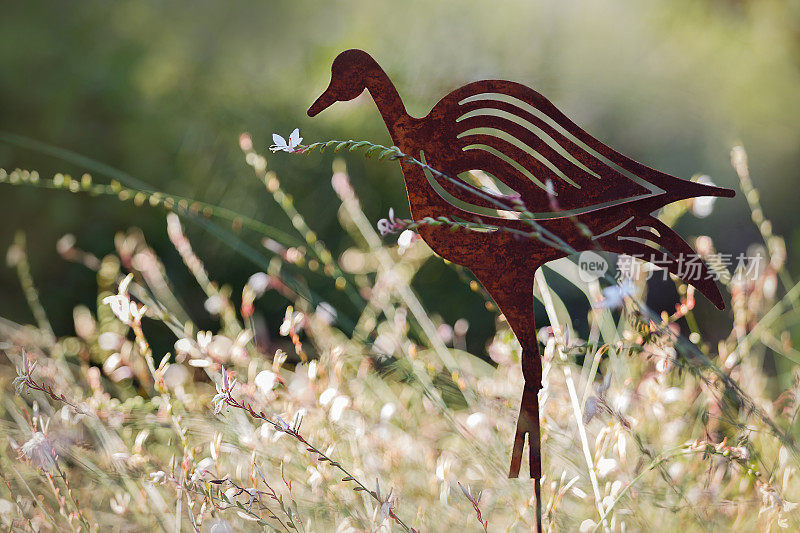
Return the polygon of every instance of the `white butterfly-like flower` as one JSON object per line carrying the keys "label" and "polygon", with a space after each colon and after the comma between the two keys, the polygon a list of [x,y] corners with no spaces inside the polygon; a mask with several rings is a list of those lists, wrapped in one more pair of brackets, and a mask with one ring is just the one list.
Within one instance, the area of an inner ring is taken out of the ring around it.
{"label": "white butterfly-like flower", "polygon": [[22,394],[26,388],[26,387],[32,380],[32,373],[38,363],[35,361],[31,364],[26,352],[22,351],[23,368],[17,368],[18,376],[13,380],[13,384],[18,394]]}
{"label": "white butterfly-like flower", "polygon": [[273,153],[279,151],[285,151],[291,153],[299,146],[302,141],[302,137],[300,137],[299,128],[295,128],[290,135],[288,141],[280,135],[276,133],[273,134],[273,140],[274,144],[269,148]]}
{"label": "white butterfly-like flower", "polygon": [[227,372],[223,366],[221,370],[222,378],[222,384],[217,384],[216,386],[217,394],[213,397],[212,402],[214,409],[214,414],[219,414],[231,399],[231,393],[237,383],[236,378],[229,382]]}
{"label": "white butterfly-like flower", "polygon": [[38,431],[33,434],[32,438],[25,443],[20,448],[20,458],[25,457],[33,463],[37,467],[47,471],[51,471],[57,468],[56,452],[44,433]]}
{"label": "white butterfly-like flower", "polygon": [[145,315],[147,308],[145,305],[139,306],[131,300],[128,291],[128,287],[133,279],[133,274],[128,274],[124,280],[119,284],[118,294],[104,298],[103,303],[109,305],[112,311],[120,321],[128,325],[141,324],[141,320]]}

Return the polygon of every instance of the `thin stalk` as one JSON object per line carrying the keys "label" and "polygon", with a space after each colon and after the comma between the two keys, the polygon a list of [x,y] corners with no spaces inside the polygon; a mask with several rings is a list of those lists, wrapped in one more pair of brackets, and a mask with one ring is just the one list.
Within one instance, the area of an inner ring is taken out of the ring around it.
{"label": "thin stalk", "polygon": [[[587,466],[588,473],[594,496],[595,502],[604,530],[608,529],[604,516],[606,512],[603,507],[602,498],[589,445],[580,404],[569,364],[562,365],[565,377],[575,421],[578,430],[585,462]],[[563,336],[546,281],[540,269],[535,275],[538,288],[556,338],[556,349],[562,362],[569,363],[562,349],[563,343]]]}
{"label": "thin stalk", "polygon": [[18,278],[28,304],[40,330],[44,331],[48,336],[50,340],[54,340],[55,336],[47,315],[41,303],[38,292],[31,273],[27,250],[25,233],[19,230],[15,236],[13,247],[14,247],[14,253],[9,255],[10,260],[15,264],[11,265],[16,267]]}
{"label": "thin stalk", "polygon": [[[317,455],[319,461],[328,463],[333,467],[339,470],[345,476],[341,481],[352,482],[357,486],[353,489],[358,492],[365,492],[381,505],[388,503],[379,497],[378,493],[369,489],[343,466],[339,462],[334,460],[318,448],[305,439],[299,432],[299,423],[296,428],[284,423],[279,423],[266,416],[262,411],[256,411],[251,405],[244,402],[240,402],[231,396],[228,390],[228,394],[225,400],[225,404],[232,407],[240,409],[250,414],[251,417],[261,420],[269,424],[276,430],[288,434],[305,446],[308,451]],[[397,516],[393,509],[389,509],[389,516],[400,526],[407,532],[412,532],[416,530],[406,525],[404,521]]]}

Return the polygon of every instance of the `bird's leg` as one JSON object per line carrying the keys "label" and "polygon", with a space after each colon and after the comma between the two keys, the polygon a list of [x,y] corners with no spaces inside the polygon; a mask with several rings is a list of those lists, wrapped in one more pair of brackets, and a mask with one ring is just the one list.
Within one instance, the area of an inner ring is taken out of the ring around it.
{"label": "bird's leg", "polygon": [[530,474],[534,482],[537,511],[537,531],[542,532],[541,515],[541,492],[540,488],[541,472],[540,431],[538,401],[538,395],[542,381],[542,368],[534,319],[533,281],[536,268],[504,268],[496,264],[494,269],[480,268],[470,268],[495,301],[522,346],[522,371],[525,382],[518,418],[509,473],[509,478],[518,478],[527,434],[528,437]]}
{"label": "bird's leg", "polygon": [[519,411],[509,474],[509,478],[518,478],[527,434],[529,457],[529,472],[534,484],[536,507],[537,532],[542,533],[541,471],[541,444],[538,393],[542,385],[542,367],[534,319],[532,286],[525,296],[517,299],[517,304],[507,311],[512,314],[507,318],[522,347],[521,360],[523,375],[525,382]]}
{"label": "bird's leg", "polygon": [[510,479],[519,476],[526,435],[528,435],[530,477],[537,481],[541,476],[540,431],[538,401],[538,393],[541,388],[542,368],[534,319],[533,295],[531,290],[522,292],[514,301],[511,307],[507,303],[503,311],[522,348],[521,359],[523,377],[525,381],[519,412],[509,474]]}
{"label": "bird's leg", "polygon": [[[511,478],[519,477],[519,472],[525,445],[525,435],[528,435],[528,447],[531,478],[537,480],[542,477],[542,467],[540,445],[539,416],[539,391],[542,387],[542,362],[539,356],[539,348],[535,336],[531,339],[519,338],[522,348],[522,374],[525,379],[525,385],[522,390],[522,400],[520,404],[513,450],[511,454],[511,466],[507,476]],[[530,330],[535,331],[533,324],[533,314],[527,319],[531,322]]]}
{"label": "bird's leg", "polygon": [[[515,478],[519,477],[526,436],[528,435],[529,455],[530,478],[538,480],[541,476],[540,429],[538,407],[538,392],[541,387],[541,381],[537,384],[526,378],[518,418],[509,472],[509,478]],[[538,349],[533,356],[537,359],[536,363],[540,368],[542,363],[538,359]],[[528,357],[525,352],[523,349],[523,357]]]}
{"label": "bird's leg", "polygon": [[509,473],[510,478],[519,477],[526,435],[529,435],[530,471],[532,478],[537,479],[541,476],[538,400],[538,392],[541,387],[541,376],[542,372],[534,319],[533,280],[535,269],[527,269],[521,273],[519,269],[501,268],[494,270],[484,270],[473,268],[473,272],[495,301],[522,346],[522,370],[525,381],[515,436]]}

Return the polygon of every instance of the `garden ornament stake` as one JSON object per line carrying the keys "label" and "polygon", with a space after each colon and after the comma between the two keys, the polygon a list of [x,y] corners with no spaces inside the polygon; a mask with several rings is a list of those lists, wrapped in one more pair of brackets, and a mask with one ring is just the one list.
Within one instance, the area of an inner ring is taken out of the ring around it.
{"label": "garden ornament stake", "polygon": [[[408,157],[400,159],[412,216],[416,222],[427,218],[476,221],[495,230],[462,228],[454,231],[447,225],[420,225],[419,234],[439,256],[470,269],[494,300],[521,344],[524,386],[508,477],[518,477],[525,441],[528,434],[530,473],[535,482],[537,505],[539,509],[541,468],[538,393],[541,387],[542,369],[534,320],[533,274],[545,263],[577,251],[597,249],[640,257],[667,252],[658,265],[681,278],[680,257],[697,255],[679,235],[651,214],[660,208],[678,200],[706,196],[733,197],[734,191],[678,178],[647,167],[610,148],[577,126],[541,94],[516,82],[486,79],[465,85],[442,98],[424,118],[411,117],[389,77],[369,54],[360,50],[346,50],[333,61],[330,85],[307,111],[313,117],[336,102],[355,99],[366,89],[371,94],[396,146]],[[720,309],[724,308],[723,299],[705,264],[699,261],[691,283]],[[498,180],[506,194],[477,187],[455,177],[469,171],[482,171]],[[565,246],[555,247],[534,238],[520,238],[520,233],[530,234],[532,229],[554,237]],[[521,205],[531,220],[509,214],[501,205]]]}

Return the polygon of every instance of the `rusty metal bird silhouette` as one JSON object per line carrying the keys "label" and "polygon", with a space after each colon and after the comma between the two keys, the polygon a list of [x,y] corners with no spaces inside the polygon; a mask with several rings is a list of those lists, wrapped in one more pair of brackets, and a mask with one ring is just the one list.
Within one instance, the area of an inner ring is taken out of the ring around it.
{"label": "rusty metal bird silhouette", "polygon": [[[368,53],[355,49],[342,52],[333,62],[330,85],[307,111],[313,117],[338,101],[354,100],[366,89],[371,94],[395,144],[403,152],[452,177],[476,170],[493,177],[503,189],[490,194],[466,182],[453,183],[406,159],[400,159],[413,220],[443,217],[472,220],[478,217],[489,226],[530,231],[530,224],[503,216],[492,199],[509,200],[519,198],[540,225],[576,250],[597,249],[645,257],[662,249],[671,255],[658,265],[681,278],[678,257],[695,252],[679,235],[651,214],[659,208],[682,199],[705,196],[733,197],[734,191],[680,179],[637,162],[608,147],[575,124],[541,94],[521,84],[502,80],[482,80],[464,86],[443,97],[424,118],[411,117],[389,77]],[[420,237],[441,257],[469,268],[492,297],[522,345],[522,368],[525,381],[508,477],[518,477],[526,435],[529,442],[530,475],[535,481],[538,505],[541,472],[538,397],[542,372],[534,319],[533,283],[536,270],[547,262],[568,255],[566,251],[504,231],[451,230],[451,227],[424,225],[419,228]],[[700,274],[690,282],[720,309],[724,308],[723,299],[705,264],[700,263]],[[575,224],[584,225],[590,232],[577,231]]]}

